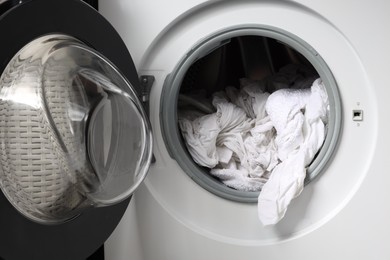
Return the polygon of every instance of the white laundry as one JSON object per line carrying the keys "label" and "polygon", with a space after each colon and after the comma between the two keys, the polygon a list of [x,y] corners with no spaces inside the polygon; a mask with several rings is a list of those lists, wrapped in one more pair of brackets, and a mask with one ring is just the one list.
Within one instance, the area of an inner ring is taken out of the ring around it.
{"label": "white laundry", "polygon": [[223,95],[223,93],[215,93],[213,101],[213,105],[218,111],[214,113],[194,118],[194,115],[199,115],[199,111],[188,110],[179,114],[179,124],[183,137],[185,138],[187,147],[194,161],[200,165],[210,168],[215,167],[219,161],[219,157],[217,149],[217,137],[221,131],[229,131],[236,126],[242,123],[246,118],[244,111],[233,104],[229,103]]}
{"label": "white laundry", "polygon": [[306,172],[306,168],[311,162],[318,151],[321,147],[325,138],[325,126],[324,121],[327,117],[329,107],[328,100],[325,88],[320,79],[317,79],[313,84],[311,89],[299,90],[283,89],[275,92],[269,97],[266,107],[268,114],[277,131],[276,143],[281,163],[276,166],[267,182],[263,187],[258,199],[258,212],[261,222],[265,225],[275,224],[285,215],[287,208],[291,201],[301,193],[303,189]]}
{"label": "white laundry", "polygon": [[229,164],[225,165],[223,164],[224,168],[217,168],[211,169],[210,173],[215,176],[219,178],[224,184],[235,189],[245,191],[257,191],[261,189],[268,179],[269,178],[261,178],[263,177],[256,178],[250,177],[247,172],[245,168],[241,167],[241,165],[232,160]]}
{"label": "white laundry", "polygon": [[[272,138],[274,131],[268,117],[262,120],[260,118],[252,119],[247,116],[243,109],[229,102],[227,95],[223,92],[218,92],[213,95],[212,103],[218,112],[204,116],[200,111],[188,110],[179,112],[179,125],[186,142],[187,147],[195,162],[202,166],[214,168],[210,173],[215,176],[221,179],[222,182],[228,186],[236,189],[248,191],[259,191],[268,177],[267,173],[276,165],[275,147]],[[260,89],[256,86],[251,86],[252,91],[247,90],[250,95],[243,91],[242,96],[246,96],[250,106],[246,107],[250,110],[261,110],[260,116],[265,117],[265,100],[270,94],[259,91],[255,93],[255,89]],[[228,170],[227,172],[227,165],[239,165]],[[231,93],[239,91],[231,89]],[[272,153],[270,147],[274,150]],[[221,177],[226,174],[225,178]],[[193,115],[201,115],[197,117]],[[245,106],[243,102],[241,105]]]}
{"label": "white laundry", "polygon": [[216,149],[216,139],[220,129],[217,123],[217,118],[215,114],[210,114],[197,118],[193,121],[186,118],[180,118],[179,123],[182,134],[186,141],[187,148],[193,159],[199,165],[211,168],[215,167],[218,163],[218,157]]}
{"label": "white laundry", "polygon": [[252,100],[252,108],[256,116],[255,119],[255,125],[251,130],[244,143],[248,154],[249,171],[250,176],[254,177],[258,177],[269,174],[278,163],[276,148],[274,141],[275,131],[273,125],[268,116],[265,108],[266,102],[270,94],[266,92],[263,92],[264,86],[261,84],[254,82],[250,82],[241,80],[241,84],[245,84],[242,90],[247,93]]}
{"label": "white laundry", "polygon": [[[244,114],[239,115],[231,113],[233,117],[221,117],[221,130],[217,138],[217,151],[221,152],[220,156],[219,165],[210,171],[211,174],[217,177],[226,185],[232,188],[245,191],[259,191],[266,181],[264,178],[251,178],[247,165],[248,165],[248,156],[244,142],[244,138],[254,126],[254,120],[250,119]],[[228,101],[222,92],[214,93],[213,103],[218,112],[227,113],[228,110],[235,110],[243,112],[245,111],[229,102]],[[231,151],[229,161],[227,161],[226,150]],[[230,122],[223,121],[222,119],[230,120]]]}
{"label": "white laundry", "polygon": [[263,120],[264,124],[255,126],[250,132],[252,133],[244,140],[244,145],[247,152],[248,162],[247,168],[249,169],[249,175],[252,177],[261,177],[265,175],[269,176],[268,175],[279,162],[277,157],[277,153],[275,144],[274,139],[275,132],[272,123],[268,117]]}
{"label": "white laundry", "polygon": [[266,103],[266,111],[276,130],[277,134],[275,140],[278,151],[278,156],[282,162],[285,160],[289,154],[303,143],[303,139],[302,126],[305,119],[305,115],[303,110],[305,110],[306,104],[310,98],[311,92],[311,88],[299,90],[293,89],[282,89],[275,92],[269,97]]}
{"label": "white laundry", "polygon": [[[218,178],[226,185],[232,188],[243,191],[261,191],[258,200],[258,206],[259,218],[264,225],[276,224],[285,214],[288,206],[293,198],[297,197],[302,192],[307,167],[321,147],[325,138],[328,111],[329,107],[326,91],[320,79],[314,81],[310,71],[303,71],[294,64],[281,70],[281,72],[263,81],[256,81],[245,79],[240,80],[241,88],[227,87],[226,92],[220,91],[213,94],[213,98],[211,103],[205,99],[186,97],[182,99],[187,110],[179,112],[179,125],[189,151],[195,162],[202,166],[210,168],[210,174]],[[264,90],[283,88],[270,94]]]}
{"label": "white laundry", "polygon": [[230,86],[225,89],[227,95],[232,103],[243,109],[248,117],[251,118],[255,118],[255,115],[252,106],[252,100],[249,96],[245,91],[240,91],[234,87]]}
{"label": "white laundry", "polygon": [[[218,123],[220,127],[221,133],[228,132],[237,132],[237,130],[232,130],[237,127],[248,124],[248,119],[244,111],[240,108],[228,101],[227,96],[222,91],[214,93],[213,98],[212,104],[217,110],[216,114],[218,118]],[[241,130],[244,131],[244,129]]]}

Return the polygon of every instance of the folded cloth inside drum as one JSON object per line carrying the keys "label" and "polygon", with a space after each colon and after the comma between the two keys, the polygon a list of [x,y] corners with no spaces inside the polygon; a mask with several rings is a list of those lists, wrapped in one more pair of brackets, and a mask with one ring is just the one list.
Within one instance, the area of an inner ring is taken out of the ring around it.
{"label": "folded cloth inside drum", "polygon": [[308,78],[301,78],[295,82],[288,82],[290,88],[278,90],[271,94],[265,92],[266,85],[270,85],[270,79],[262,81],[241,80],[241,90],[231,87],[227,87],[225,92],[221,91],[213,94],[212,102],[203,100],[198,102],[210,102],[216,109],[215,113],[207,114],[195,107],[206,107],[211,104],[196,105],[184,110],[179,109],[179,125],[189,151],[195,162],[202,166],[210,168],[210,174],[220,179],[222,183],[232,188],[243,191],[261,191],[258,202],[259,218],[266,225],[277,223],[284,215],[291,200],[300,194],[302,190],[307,167],[321,147],[325,138],[325,128],[329,106],[326,91],[320,79],[315,80],[310,88],[301,88],[307,84]]}

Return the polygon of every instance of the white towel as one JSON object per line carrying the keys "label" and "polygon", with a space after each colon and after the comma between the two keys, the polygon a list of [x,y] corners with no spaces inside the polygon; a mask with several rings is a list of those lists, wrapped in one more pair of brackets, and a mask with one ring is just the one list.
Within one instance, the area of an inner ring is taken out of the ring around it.
{"label": "white towel", "polygon": [[284,217],[288,206],[292,200],[302,192],[306,173],[306,168],[311,162],[318,151],[321,147],[325,138],[325,125],[323,121],[327,116],[329,104],[325,88],[320,78],[313,83],[311,89],[305,90],[287,90],[285,89],[274,92],[269,98],[266,106],[267,112],[277,131],[276,143],[278,151],[278,155],[282,162],[275,167],[268,181],[263,187],[258,199],[258,210],[259,218],[264,225],[269,225],[274,224]]}

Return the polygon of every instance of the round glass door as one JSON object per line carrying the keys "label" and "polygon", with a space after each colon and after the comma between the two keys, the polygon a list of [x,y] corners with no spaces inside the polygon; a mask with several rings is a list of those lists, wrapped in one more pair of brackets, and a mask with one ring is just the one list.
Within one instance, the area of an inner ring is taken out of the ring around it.
{"label": "round glass door", "polygon": [[41,37],[29,43],[14,56],[0,77],[0,188],[12,205],[25,216],[35,221],[43,223],[59,223],[75,217],[87,208],[111,205],[118,203],[129,197],[142,182],[148,170],[152,152],[152,141],[150,125],[135,91],[131,85],[107,59],[83,43],[70,36],[55,34]]}

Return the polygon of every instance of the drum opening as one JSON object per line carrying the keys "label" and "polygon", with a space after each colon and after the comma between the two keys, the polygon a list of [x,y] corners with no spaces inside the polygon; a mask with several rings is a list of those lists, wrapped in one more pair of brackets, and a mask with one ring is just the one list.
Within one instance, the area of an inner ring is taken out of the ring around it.
{"label": "drum opening", "polygon": [[[332,156],[340,130],[341,106],[336,83],[329,69],[318,53],[306,43],[285,31],[243,29],[222,33],[203,42],[188,55],[173,74],[170,80],[164,87],[162,102],[163,117],[167,115],[170,108],[175,116],[171,119],[165,117],[162,121],[165,140],[172,157],[176,159],[185,172],[202,187],[224,198],[242,202],[256,202],[259,193],[276,167],[294,153],[308,145],[308,130],[316,135],[317,149],[304,154],[311,153],[305,164],[305,185],[321,173]],[[323,124],[323,129],[308,127],[309,117],[313,117],[313,110],[317,121]],[[167,93],[177,97],[173,105],[167,105]]]}

